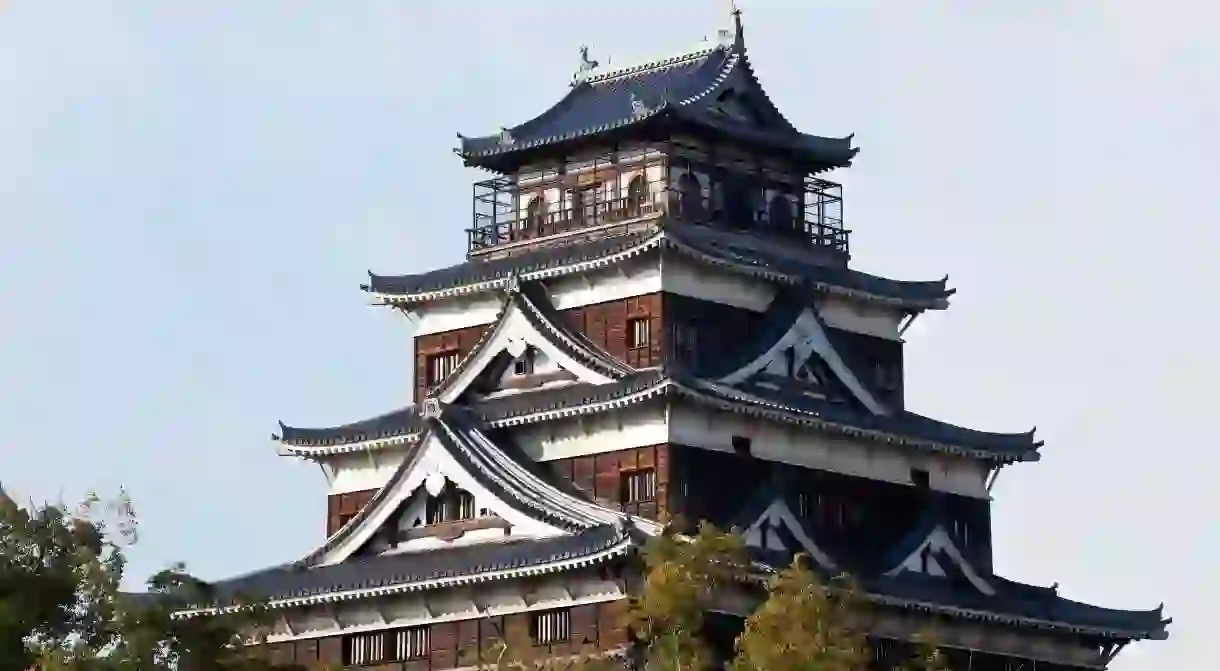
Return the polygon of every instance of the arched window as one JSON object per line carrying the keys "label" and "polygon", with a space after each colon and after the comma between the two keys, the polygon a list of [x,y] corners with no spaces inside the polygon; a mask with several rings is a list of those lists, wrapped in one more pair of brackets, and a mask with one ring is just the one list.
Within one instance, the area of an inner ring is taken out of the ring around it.
{"label": "arched window", "polygon": [[771,198],[768,208],[768,223],[773,230],[780,231],[795,231],[796,229],[791,202],[785,194],[780,193]]}
{"label": "arched window", "polygon": [[542,219],[543,198],[539,196],[534,196],[527,202],[525,217],[519,224],[519,228],[524,232],[526,236],[537,234],[541,227]]}
{"label": "arched window", "polygon": [[702,189],[698,179],[693,173],[687,171],[682,174],[678,181],[679,211],[688,218],[696,220],[701,219],[703,214],[702,199]]}
{"label": "arched window", "polygon": [[643,205],[646,201],[648,196],[647,189],[643,175],[637,175],[629,182],[627,190],[627,212],[629,217],[634,217],[639,216]]}

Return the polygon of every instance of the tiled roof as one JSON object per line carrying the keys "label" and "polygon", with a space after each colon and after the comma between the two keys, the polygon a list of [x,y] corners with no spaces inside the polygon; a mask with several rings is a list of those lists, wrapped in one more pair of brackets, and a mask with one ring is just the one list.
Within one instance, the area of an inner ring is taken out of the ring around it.
{"label": "tiled roof", "polygon": [[[799,133],[774,106],[754,74],[738,29],[735,41],[703,48],[680,56],[658,60],[636,66],[577,78],[568,94],[536,118],[487,137],[461,137],[458,151],[468,164],[506,172],[516,167],[528,151],[650,124],[675,122],[695,125],[734,138],[780,149],[822,169],[849,165],[857,150],[851,147],[851,138],[828,138]],[[717,111],[714,104],[727,90],[748,100],[758,117],[748,121],[736,120]]]}
{"label": "tiled roof", "polygon": [[293,447],[318,448],[335,447],[371,441],[387,440],[420,432],[421,425],[419,413],[413,404],[373,418],[332,427],[322,428],[308,428],[292,427],[280,422],[280,433],[272,435],[273,439]]}
{"label": "tiled roof", "polygon": [[833,432],[929,450],[1007,462],[1038,460],[1041,441],[1035,440],[1033,431],[1010,433],[980,431],[936,420],[906,411],[878,415],[808,396],[786,388],[774,389],[747,384],[733,386],[662,369],[650,369],[637,372],[611,383],[599,385],[580,383],[545,388],[469,402],[469,410],[484,425],[498,427],[539,422],[614,409],[664,395],[673,395],[737,412],[818,427]]}
{"label": "tiled roof", "polygon": [[216,605],[230,604],[239,598],[279,601],[318,598],[365,590],[378,590],[403,592],[430,589],[460,582],[464,584],[497,578],[502,573],[536,574],[567,568],[576,561],[604,561],[616,555],[615,549],[625,549],[630,541],[621,529],[612,525],[602,525],[574,534],[542,539],[525,539],[483,543],[444,549],[357,557],[331,565],[308,567],[293,565],[279,566],[215,583]]}
{"label": "tiled roof", "polygon": [[550,248],[537,248],[512,256],[486,260],[474,259],[449,267],[419,274],[394,276],[373,275],[363,289],[395,304],[418,303],[458,295],[499,290],[509,285],[515,275],[522,280],[542,279],[583,272],[615,262],[623,256],[635,256],[659,247],[705,264],[716,265],[737,272],[795,286],[807,287],[817,291],[917,309],[944,309],[954,291],[947,287],[947,278],[934,281],[900,281],[856,271],[841,265],[830,264],[810,250],[777,244],[748,233],[727,231],[666,220],[662,229]]}
{"label": "tiled roof", "polygon": [[1058,629],[1125,639],[1162,639],[1166,637],[1166,626],[1172,621],[1164,617],[1162,606],[1152,610],[1122,610],[1105,608],[1065,599],[1050,589],[1025,585],[994,576],[988,579],[997,589],[997,595],[988,596],[974,590],[955,588],[950,584],[932,577],[905,574],[900,577],[863,580],[859,583],[875,602],[903,607],[944,613],[1013,625]]}

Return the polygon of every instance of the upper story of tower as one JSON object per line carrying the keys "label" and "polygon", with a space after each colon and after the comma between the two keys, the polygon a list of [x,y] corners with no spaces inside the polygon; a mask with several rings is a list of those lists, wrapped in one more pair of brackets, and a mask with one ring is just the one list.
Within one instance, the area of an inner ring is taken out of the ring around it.
{"label": "upper story of tower", "polygon": [[849,136],[835,139],[802,133],[771,102],[749,63],[739,12],[735,12],[733,29],[721,30],[715,40],[687,53],[622,68],[599,67],[584,48],[568,94],[534,119],[483,137],[460,137],[457,152],[467,165],[498,172],[498,177],[475,184],[473,222],[468,231],[468,258],[487,258],[638,232],[663,219],[745,233],[789,246],[795,243],[830,265],[845,265],[849,254],[848,231],[843,227],[841,186],[816,176],[831,169],[849,166],[856,151]]}

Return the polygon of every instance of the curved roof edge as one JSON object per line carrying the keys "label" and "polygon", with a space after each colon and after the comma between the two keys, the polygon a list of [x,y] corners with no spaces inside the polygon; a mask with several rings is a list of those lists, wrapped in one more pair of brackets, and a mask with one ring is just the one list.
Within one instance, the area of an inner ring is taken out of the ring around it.
{"label": "curved roof edge", "polygon": [[405,307],[453,297],[501,291],[510,286],[514,276],[523,282],[589,272],[661,248],[695,261],[744,275],[794,286],[807,286],[814,290],[855,300],[899,307],[914,311],[946,309],[955,290],[947,286],[948,276],[932,281],[895,280],[842,267],[825,265],[812,258],[804,259],[758,245],[751,246],[727,244],[723,241],[746,236],[671,221],[651,231],[551,248],[539,248],[513,256],[489,260],[474,260],[430,272],[395,276],[370,274],[370,281],[360,287],[388,305]]}
{"label": "curved roof edge", "polygon": [[[841,138],[822,137],[802,133],[774,106],[749,63],[739,14],[734,14],[734,29],[720,31],[716,42],[678,55],[620,68],[598,68],[598,62],[589,60],[586,49],[582,48],[581,64],[568,93],[536,117],[491,135],[470,138],[458,133],[459,145],[454,151],[469,165],[501,172],[510,172],[528,151],[558,145],[671,119],[791,154],[806,163],[820,166],[820,170],[849,166],[858,149],[851,147],[852,135]],[[725,90],[737,91],[748,99],[754,116],[739,119],[716,106]]]}

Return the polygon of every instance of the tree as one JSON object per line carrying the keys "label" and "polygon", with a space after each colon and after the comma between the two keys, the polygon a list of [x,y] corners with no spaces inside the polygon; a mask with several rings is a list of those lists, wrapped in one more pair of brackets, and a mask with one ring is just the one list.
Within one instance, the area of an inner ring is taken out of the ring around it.
{"label": "tree", "polygon": [[243,644],[264,630],[265,610],[251,603],[233,612],[210,618],[176,619],[171,614],[191,604],[211,601],[210,586],[188,575],[180,565],[160,573],[149,580],[149,595],[123,595],[119,590],[125,566],[123,547],[136,542],[137,517],[125,493],[106,505],[93,493],[72,513],[64,504],[20,507],[0,488],[0,669],[36,669],[40,671],[267,671],[273,668]]}

